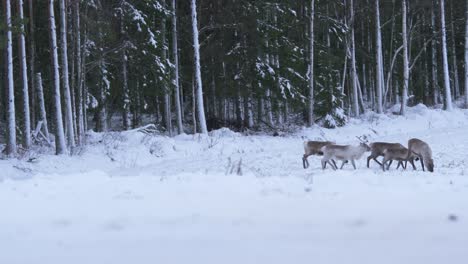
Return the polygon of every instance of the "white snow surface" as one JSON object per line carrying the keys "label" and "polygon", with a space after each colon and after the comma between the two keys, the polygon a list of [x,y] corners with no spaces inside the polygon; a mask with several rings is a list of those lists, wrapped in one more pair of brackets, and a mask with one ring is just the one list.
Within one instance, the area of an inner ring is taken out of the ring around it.
{"label": "white snow surface", "polygon": [[[468,111],[456,109],[451,112],[427,109],[423,104],[408,109],[407,117],[368,113],[360,119],[352,119],[347,126],[331,130],[315,127],[282,137],[260,136],[244,136],[226,129],[217,130],[209,135],[182,135],[172,138],[144,134],[136,131],[117,133],[89,133],[90,145],[78,156],[39,155],[34,163],[25,159],[0,161],[0,264],[58,263],[77,264],[92,263],[337,263],[468,263]],[[366,168],[366,155],[357,162],[357,171],[348,165],[342,170],[320,169],[320,157],[309,157],[310,168],[302,169],[303,140],[308,139],[326,139],[345,144],[359,144],[356,137],[365,135],[370,141],[399,142],[406,146],[408,138],[417,137],[429,143],[434,153],[435,173],[422,172],[420,162],[416,163],[418,171],[397,169],[395,165],[385,173],[372,161],[370,169]],[[241,172],[237,173],[239,161]]]}

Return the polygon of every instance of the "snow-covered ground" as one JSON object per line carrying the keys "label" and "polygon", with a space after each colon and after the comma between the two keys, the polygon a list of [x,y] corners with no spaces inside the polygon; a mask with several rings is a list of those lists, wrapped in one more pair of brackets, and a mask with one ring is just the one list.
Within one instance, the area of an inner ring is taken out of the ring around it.
{"label": "snow-covered ground", "polygon": [[[210,137],[183,135],[174,138],[146,135],[137,131],[90,135],[90,145],[76,156],[39,155],[32,163],[26,160],[0,160],[0,264],[57,263],[110,263],[421,263],[468,263],[468,110],[456,110],[450,113],[439,110],[429,110],[420,105],[410,109],[407,117],[367,114],[360,120],[353,120],[345,127],[333,130],[314,128],[283,137],[257,136],[242,136],[228,130],[216,130]],[[319,157],[309,157],[310,167],[306,170],[302,169],[303,139],[327,139],[342,143],[358,144],[357,136],[365,136],[371,141],[390,141],[405,144],[409,138],[418,137],[428,142],[434,151],[435,173],[422,172],[418,161],[418,171],[395,169],[383,173],[376,163],[366,168],[365,157],[358,161],[356,171],[349,165],[340,171],[321,170]]]}

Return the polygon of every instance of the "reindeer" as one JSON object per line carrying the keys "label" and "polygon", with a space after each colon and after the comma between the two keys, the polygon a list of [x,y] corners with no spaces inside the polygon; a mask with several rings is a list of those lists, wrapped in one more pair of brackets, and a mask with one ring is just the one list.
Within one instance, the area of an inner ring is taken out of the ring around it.
{"label": "reindeer", "polygon": [[376,158],[380,156],[384,156],[384,154],[385,150],[390,149],[406,149],[402,144],[398,143],[377,142],[376,142],[370,144],[371,152],[367,159],[367,166],[369,169],[370,165],[370,160],[372,159],[376,162],[382,167],[382,163],[377,160]]}
{"label": "reindeer", "polygon": [[305,154],[304,154],[302,159],[303,161],[303,165],[304,169],[308,168],[309,167],[309,163],[307,159],[309,156],[314,155],[322,156],[324,154],[321,150],[321,148],[327,145],[335,144],[333,143],[335,142],[325,141],[305,141],[304,144],[304,148]]}
{"label": "reindeer", "polygon": [[[408,160],[412,166],[415,171],[416,169],[415,165],[413,160],[417,159],[417,156],[411,153],[409,153],[408,149],[404,147],[401,148],[389,148],[384,150],[384,157],[382,163],[382,167],[383,171],[388,170],[393,160],[397,160],[398,162],[397,169],[401,166],[405,169],[406,169]],[[388,161],[389,163],[387,167],[386,169],[385,166]],[[405,162],[403,165],[403,161]]]}
{"label": "reindeer", "polygon": [[355,170],[356,166],[354,160],[360,159],[365,151],[370,151],[370,147],[365,143],[361,143],[357,146],[345,145],[327,145],[321,148],[323,153],[322,164],[322,169],[325,169],[327,163],[329,163],[331,167],[335,170],[337,169],[336,165],[329,162],[334,158],[342,161],[341,170],[345,164],[350,160]]}
{"label": "reindeer", "polygon": [[429,171],[432,172],[434,171],[434,163],[432,157],[432,151],[428,144],[425,142],[419,139],[413,138],[408,141],[408,157],[409,157],[413,154],[419,157],[423,171],[425,171],[424,164],[426,164]]}

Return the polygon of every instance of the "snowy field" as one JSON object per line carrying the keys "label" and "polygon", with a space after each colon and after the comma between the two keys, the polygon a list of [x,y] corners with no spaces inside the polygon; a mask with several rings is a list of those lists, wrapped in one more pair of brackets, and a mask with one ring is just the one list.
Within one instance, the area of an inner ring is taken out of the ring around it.
{"label": "snowy field", "polygon": [[[133,263],[454,263],[468,263],[468,110],[455,110],[451,113],[438,110],[429,110],[420,105],[410,109],[407,117],[368,114],[361,120],[353,120],[345,127],[333,130],[319,129],[304,129],[292,135],[281,137],[259,136],[245,136],[226,130],[215,131],[210,137],[183,135],[172,138],[147,135],[137,131],[90,135],[90,145],[75,156],[36,155],[34,160],[0,160],[0,264],[57,263],[95,263],[104,264]],[[409,138],[418,137],[429,143],[434,152],[435,173],[422,172],[420,162],[416,162],[417,171],[396,169],[396,164],[385,174],[373,161],[370,169],[366,168],[365,156],[357,162],[357,171],[348,165],[341,171],[321,170],[319,157],[309,157],[310,167],[306,170],[302,169],[303,140],[308,139],[327,139],[342,143],[358,144],[356,137],[366,135],[370,141],[388,141],[406,144]]]}

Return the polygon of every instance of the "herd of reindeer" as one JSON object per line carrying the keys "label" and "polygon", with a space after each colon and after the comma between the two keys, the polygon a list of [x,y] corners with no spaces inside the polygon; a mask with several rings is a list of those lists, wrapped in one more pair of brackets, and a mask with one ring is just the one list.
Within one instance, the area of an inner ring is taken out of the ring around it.
{"label": "herd of reindeer", "polygon": [[[305,153],[303,156],[303,167],[308,169],[309,165],[307,158],[312,155],[323,156],[321,161],[322,169],[326,169],[327,163],[335,170],[337,169],[335,160],[342,160],[341,170],[345,164],[349,162],[353,165],[354,169],[356,169],[355,161],[361,158],[365,152],[372,152],[367,158],[367,165],[368,169],[372,159],[379,164],[384,171],[389,169],[393,161],[398,161],[397,169],[401,166],[405,170],[409,161],[415,171],[416,169],[414,161],[420,160],[423,172],[425,169],[425,165],[430,172],[434,172],[434,163],[432,157],[432,151],[427,143],[419,139],[413,138],[408,141],[408,148],[399,143],[376,142],[369,144],[362,142],[357,146],[347,145],[338,145],[334,142],[328,141],[308,141],[304,142],[304,147]],[[376,158],[381,156],[384,156],[381,163]]]}

